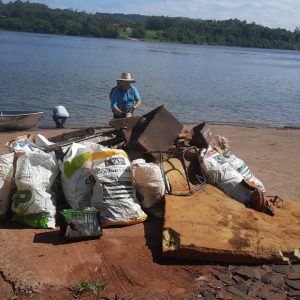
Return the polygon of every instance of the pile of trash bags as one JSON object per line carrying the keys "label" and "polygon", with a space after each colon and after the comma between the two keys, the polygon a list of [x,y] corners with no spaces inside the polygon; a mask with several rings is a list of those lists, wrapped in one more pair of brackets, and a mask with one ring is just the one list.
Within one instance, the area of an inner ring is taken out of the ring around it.
{"label": "pile of trash bags", "polygon": [[[54,151],[45,151],[33,141],[28,139],[19,139],[10,144],[11,153],[0,156],[0,218],[5,218],[11,209],[12,219],[26,225],[36,228],[55,228],[56,222],[56,209],[59,193],[57,189],[61,188],[68,208],[76,209],[84,209],[90,207],[96,208],[100,213],[102,226],[137,224],[146,220],[147,216],[142,207],[149,212],[153,206],[153,216],[162,217],[162,199],[165,193],[165,189],[160,168],[153,163],[147,163],[142,159],[130,161],[126,152],[121,149],[112,149],[92,142],[72,143],[65,152],[63,159],[58,159]],[[141,202],[137,198],[137,193],[144,196],[140,196]],[[160,209],[156,209],[156,204],[159,204]]]}
{"label": "pile of trash bags", "polygon": [[[91,209],[99,213],[102,226],[129,225],[145,221],[149,217],[163,218],[164,195],[172,192],[172,183],[162,162],[174,159],[184,165],[187,193],[191,192],[191,186],[209,184],[216,186],[232,198],[258,210],[271,214],[275,211],[266,210],[268,205],[261,200],[253,204],[253,194],[264,195],[265,188],[261,181],[252,174],[244,161],[234,155],[230,149],[226,138],[213,135],[205,122],[189,131],[181,132],[182,126],[164,107],[159,108],[143,116],[135,122],[130,118],[125,118],[119,122],[112,139],[103,138],[94,142],[95,135],[82,139],[68,140],[58,146],[43,135],[20,137],[6,145],[11,153],[0,156],[0,220],[8,217],[25,225],[36,228],[54,228],[57,224],[57,210],[68,209],[78,210]],[[195,182],[189,177],[191,167],[194,171],[193,178],[202,179]],[[186,159],[185,153],[191,154],[192,159]]]}

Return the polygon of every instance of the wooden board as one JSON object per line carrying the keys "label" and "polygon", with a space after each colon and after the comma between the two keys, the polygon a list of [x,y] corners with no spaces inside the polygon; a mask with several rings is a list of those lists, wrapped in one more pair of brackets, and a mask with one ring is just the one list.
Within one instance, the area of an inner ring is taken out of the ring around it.
{"label": "wooden board", "polygon": [[225,195],[221,190],[207,184],[202,190],[188,197],[166,195],[165,216],[163,231],[163,254],[166,256],[210,262],[229,263],[260,263],[264,262],[283,263],[291,262],[300,257],[300,200],[284,200],[284,208],[276,209],[274,217],[247,208],[242,204]]}

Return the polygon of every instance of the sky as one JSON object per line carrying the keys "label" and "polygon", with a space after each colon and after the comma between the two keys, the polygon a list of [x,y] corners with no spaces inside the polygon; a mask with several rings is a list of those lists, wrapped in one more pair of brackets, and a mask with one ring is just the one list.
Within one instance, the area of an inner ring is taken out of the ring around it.
{"label": "sky", "polygon": [[[254,23],[272,28],[281,28],[294,31],[296,27],[300,27],[300,0],[129,0],[36,0],[30,0],[30,2],[44,3],[51,8],[71,9],[91,13],[99,12],[106,13],[138,14],[152,16],[186,17],[194,19],[199,19],[206,20],[211,19],[220,20],[235,19],[244,20],[250,23]],[[4,4],[10,1],[2,0]]]}

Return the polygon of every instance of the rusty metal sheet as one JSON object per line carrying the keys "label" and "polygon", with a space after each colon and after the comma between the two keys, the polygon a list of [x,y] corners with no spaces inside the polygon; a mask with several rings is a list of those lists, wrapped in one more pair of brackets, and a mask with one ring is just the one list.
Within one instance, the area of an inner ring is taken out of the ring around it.
{"label": "rusty metal sheet", "polygon": [[192,128],[193,135],[192,140],[193,144],[200,148],[207,148],[212,142],[214,138],[214,136],[210,129],[206,123],[207,122],[204,122]]}
{"label": "rusty metal sheet", "polygon": [[135,143],[147,151],[164,151],[168,150],[173,143],[177,136],[180,132],[183,126],[172,114],[165,109],[163,105],[142,116],[137,125],[133,129],[134,132],[131,139],[135,139]]}
{"label": "rusty metal sheet", "polygon": [[137,124],[140,119],[140,117],[130,117],[128,118],[124,118],[112,119],[109,123],[109,125],[113,127],[117,130],[120,130],[121,135],[125,140],[127,144],[129,143],[131,136],[133,127]]}

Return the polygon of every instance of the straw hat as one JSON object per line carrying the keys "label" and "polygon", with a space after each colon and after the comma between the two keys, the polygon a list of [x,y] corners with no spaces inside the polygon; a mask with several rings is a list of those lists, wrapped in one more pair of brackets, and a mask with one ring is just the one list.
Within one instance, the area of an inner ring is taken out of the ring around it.
{"label": "straw hat", "polygon": [[132,78],[130,73],[122,73],[121,78],[117,79],[117,81],[128,81],[132,83],[137,82]]}

